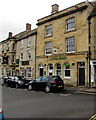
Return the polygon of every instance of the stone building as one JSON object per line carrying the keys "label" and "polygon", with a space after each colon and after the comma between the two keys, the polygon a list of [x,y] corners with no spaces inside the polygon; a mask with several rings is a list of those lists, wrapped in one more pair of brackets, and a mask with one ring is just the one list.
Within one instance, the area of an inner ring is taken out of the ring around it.
{"label": "stone building", "polygon": [[0,43],[0,45],[1,51],[0,49],[1,53],[1,61],[2,63],[1,68],[2,72],[1,70],[2,77],[5,76],[11,76],[12,74],[12,77],[15,73],[15,56],[16,54],[15,41],[16,38],[12,36],[12,34],[13,33],[9,32],[8,38]]}
{"label": "stone building", "polygon": [[[61,11],[58,11],[59,7],[57,4],[52,5],[52,10],[51,15],[47,16],[43,18],[39,19],[37,25],[38,25],[37,32],[38,33],[37,38],[36,58],[36,76],[51,75],[61,76],[65,83],[67,85],[78,86],[76,85],[90,86],[91,84],[91,80],[89,75],[90,67],[89,47],[89,30],[88,17],[93,9],[94,7],[94,2],[91,3],[87,2],[83,2],[81,3],[68,8]],[[96,28],[95,26],[94,30]],[[91,53],[93,51],[92,49]]]}
{"label": "stone building", "polygon": [[88,18],[89,28],[89,39],[90,47],[89,45],[90,53],[90,66],[91,64],[90,68],[90,72],[89,76],[90,74],[91,83],[92,85],[90,86],[96,86],[96,5],[91,13]]}
{"label": "stone building", "polygon": [[26,27],[26,31],[22,34],[16,39],[16,69],[15,67],[16,75],[24,76],[23,77],[30,80],[35,79],[35,69],[36,65],[35,62],[36,60],[35,55],[36,57],[35,53],[36,54],[35,50],[36,52],[36,46],[35,48],[36,44],[37,34],[37,29],[31,30],[31,24],[28,24],[27,22]]}

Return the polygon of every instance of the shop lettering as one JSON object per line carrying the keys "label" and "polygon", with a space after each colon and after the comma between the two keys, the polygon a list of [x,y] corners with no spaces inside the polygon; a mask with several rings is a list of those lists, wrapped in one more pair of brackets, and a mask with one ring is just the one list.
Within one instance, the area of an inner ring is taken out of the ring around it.
{"label": "shop lettering", "polygon": [[67,58],[65,57],[55,57],[48,60],[51,60],[49,61],[56,60],[63,60]]}

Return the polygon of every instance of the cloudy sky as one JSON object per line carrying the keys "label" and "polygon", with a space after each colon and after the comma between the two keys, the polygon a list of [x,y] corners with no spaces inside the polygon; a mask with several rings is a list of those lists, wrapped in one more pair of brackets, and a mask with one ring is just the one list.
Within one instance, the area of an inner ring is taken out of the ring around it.
{"label": "cloudy sky", "polygon": [[[14,35],[20,32],[25,30],[26,28],[26,23],[30,23],[32,25],[32,29],[36,28],[37,26],[36,27],[37,20],[41,18],[51,14],[51,5],[54,4],[58,4],[59,6],[59,10],[62,10],[76,4],[87,0],[0,0],[0,41],[4,40],[8,37],[8,33],[10,32],[14,33],[12,34]],[[88,0],[91,1],[93,0]]]}

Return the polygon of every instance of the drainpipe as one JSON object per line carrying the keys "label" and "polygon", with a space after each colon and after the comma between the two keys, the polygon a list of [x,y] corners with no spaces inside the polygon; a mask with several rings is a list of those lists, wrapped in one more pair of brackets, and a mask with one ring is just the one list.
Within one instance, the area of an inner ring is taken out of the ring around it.
{"label": "drainpipe", "polygon": [[36,78],[36,49],[37,45],[36,47],[37,43],[37,32],[36,34],[35,45],[35,80]]}
{"label": "drainpipe", "polygon": [[90,18],[88,18],[88,50],[89,48],[88,54],[88,58],[89,70],[89,87],[91,87],[91,67],[90,63],[91,57],[91,34],[90,27],[91,25]]}

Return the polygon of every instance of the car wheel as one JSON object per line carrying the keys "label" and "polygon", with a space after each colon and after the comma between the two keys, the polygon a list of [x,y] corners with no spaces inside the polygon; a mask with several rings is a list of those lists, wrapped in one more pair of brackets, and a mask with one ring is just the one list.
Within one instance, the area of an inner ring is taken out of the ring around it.
{"label": "car wheel", "polygon": [[32,84],[28,85],[28,90],[30,90],[31,92],[32,88],[32,85],[30,85]]}
{"label": "car wheel", "polygon": [[5,86],[8,87],[8,83],[6,81]]}
{"label": "car wheel", "polygon": [[50,86],[46,86],[45,90],[48,94],[50,91]]}
{"label": "car wheel", "polygon": [[20,86],[17,84],[16,83],[15,88],[18,88]]}

